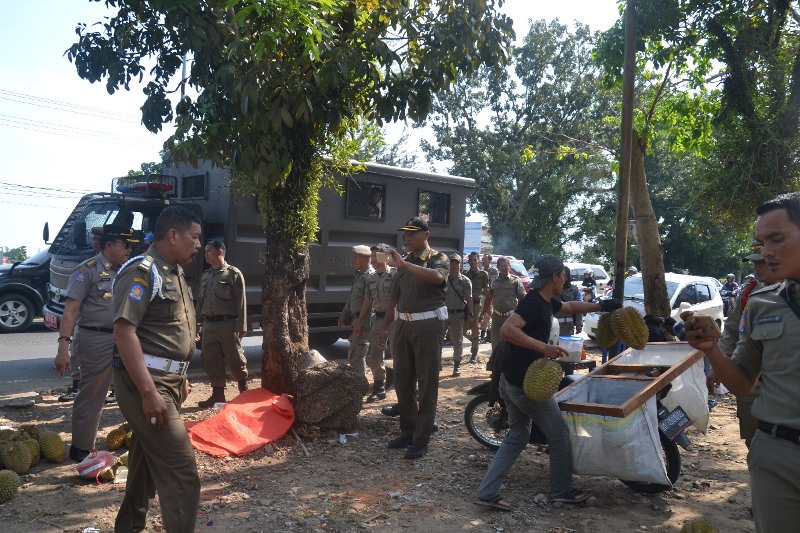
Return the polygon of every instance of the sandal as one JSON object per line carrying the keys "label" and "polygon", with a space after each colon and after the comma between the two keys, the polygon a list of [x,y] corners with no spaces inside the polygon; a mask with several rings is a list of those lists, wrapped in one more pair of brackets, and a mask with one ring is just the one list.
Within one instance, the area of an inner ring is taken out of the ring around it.
{"label": "sandal", "polygon": [[565,503],[569,503],[574,504],[581,503],[589,499],[592,495],[590,492],[581,490],[573,490],[569,496],[559,497],[553,497],[552,501],[556,502]]}
{"label": "sandal", "polygon": [[473,500],[475,504],[494,509],[507,512],[512,510],[511,504],[498,495],[494,498],[490,500],[485,500],[479,499]]}

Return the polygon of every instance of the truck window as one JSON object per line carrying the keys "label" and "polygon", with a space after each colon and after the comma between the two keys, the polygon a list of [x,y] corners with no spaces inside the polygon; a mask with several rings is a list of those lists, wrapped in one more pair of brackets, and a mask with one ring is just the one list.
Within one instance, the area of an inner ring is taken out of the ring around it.
{"label": "truck window", "polygon": [[346,218],[359,218],[380,221],[384,220],[385,216],[384,208],[386,200],[386,186],[382,184],[372,183],[351,178],[347,180]]}
{"label": "truck window", "polygon": [[418,199],[419,211],[418,216],[426,220],[428,224],[439,225],[450,225],[450,194],[420,189]]}
{"label": "truck window", "polygon": [[181,198],[203,199],[207,199],[207,177],[205,173],[196,175],[184,176],[181,179]]}

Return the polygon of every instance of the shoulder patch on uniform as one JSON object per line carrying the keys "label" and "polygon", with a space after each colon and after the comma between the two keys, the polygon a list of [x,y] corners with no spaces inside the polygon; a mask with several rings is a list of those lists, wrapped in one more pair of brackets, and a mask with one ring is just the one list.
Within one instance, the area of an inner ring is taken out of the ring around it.
{"label": "shoulder patch on uniform", "polygon": [[77,282],[83,282],[87,280],[88,278],[88,273],[85,269],[80,269],[76,271],[76,272],[73,279]]}
{"label": "shoulder patch on uniform", "polygon": [[149,282],[148,281],[138,277],[134,277],[133,282],[142,284],[144,287],[148,287],[149,286]]}
{"label": "shoulder patch on uniform", "polygon": [[145,292],[145,288],[142,284],[138,282],[134,282],[130,288],[128,298],[133,302],[137,302],[141,301],[143,297]]}

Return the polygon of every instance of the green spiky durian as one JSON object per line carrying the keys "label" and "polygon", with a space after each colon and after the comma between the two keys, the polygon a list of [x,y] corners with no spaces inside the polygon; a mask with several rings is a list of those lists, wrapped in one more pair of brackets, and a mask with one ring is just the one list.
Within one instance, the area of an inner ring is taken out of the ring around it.
{"label": "green spiky durian", "polygon": [[564,373],[560,365],[546,358],[543,357],[533,362],[528,368],[523,379],[523,389],[527,397],[535,401],[543,402],[553,396],[558,389]]}
{"label": "green spiky durian", "polygon": [[39,430],[36,425],[32,424],[24,424],[19,427],[20,430],[24,432],[28,435],[33,439],[38,441],[40,434]]}
{"label": "green spiky durian", "polygon": [[7,441],[12,439],[16,432],[12,429],[3,429],[1,430],[0,431],[0,441]]}
{"label": "green spiky durian", "polygon": [[127,422],[125,422],[119,426],[119,429],[126,433],[130,432],[131,430],[130,424]]}
{"label": "green spiky durian", "polygon": [[11,499],[16,493],[21,484],[19,477],[16,473],[10,470],[0,470],[0,505]]}
{"label": "green spiky durian", "polygon": [[64,461],[67,455],[65,443],[57,433],[50,431],[45,431],[40,434],[39,442],[42,455],[51,462],[60,463]]}
{"label": "green spiky durian", "polygon": [[31,438],[20,442],[27,446],[31,455],[31,467],[36,465],[40,462],[41,456],[41,450],[38,441]]}
{"label": "green spiky durian", "polygon": [[20,441],[11,441],[0,444],[0,454],[5,468],[19,474],[26,474],[30,468],[31,464],[31,454],[27,445]]}
{"label": "green spiky durian", "polygon": [[613,330],[611,322],[611,313],[603,313],[599,317],[597,325],[595,341],[602,348],[609,348],[617,342],[617,337]]}
{"label": "green spiky durian", "polygon": [[125,453],[121,455],[118,459],[119,463],[122,465],[127,467],[128,465],[129,452],[125,452]]}
{"label": "green spiky durian", "polygon": [[124,441],[125,446],[129,448],[131,447],[132,437],[133,439],[133,433],[132,431],[128,431],[125,436]]}
{"label": "green spiky durian", "polygon": [[634,307],[622,307],[612,312],[610,320],[613,331],[621,342],[636,349],[642,349],[646,346],[649,335],[647,327],[641,314]]}
{"label": "green spiky durian", "polygon": [[115,477],[115,472],[110,466],[99,473],[97,477],[101,480],[104,481],[114,481]]}
{"label": "green spiky durian", "polygon": [[116,428],[118,429],[111,430],[106,437],[106,448],[111,451],[119,449],[125,442],[126,434],[121,428]]}
{"label": "green spiky durian", "polygon": [[717,533],[717,530],[706,521],[701,519],[698,519],[685,523],[681,529],[681,533]]}

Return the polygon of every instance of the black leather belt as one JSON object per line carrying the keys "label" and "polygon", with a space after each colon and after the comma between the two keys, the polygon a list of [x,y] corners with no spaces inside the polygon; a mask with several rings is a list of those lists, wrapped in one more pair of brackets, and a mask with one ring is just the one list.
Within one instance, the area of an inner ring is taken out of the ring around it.
{"label": "black leather belt", "polygon": [[449,309],[448,307],[448,313],[452,314],[456,314],[461,313],[465,314],[467,310],[466,308],[458,309]]}
{"label": "black leather belt", "polygon": [[775,437],[790,441],[796,444],[800,444],[800,430],[783,426],[773,424],[759,420],[758,423],[758,428],[763,431]]}
{"label": "black leather belt", "polygon": [[386,314],[386,312],[381,312],[375,311],[375,313],[376,317],[380,318],[384,318]]}
{"label": "black leather belt", "polygon": [[220,322],[237,318],[235,315],[219,315],[217,316],[206,316],[202,318],[210,322]]}
{"label": "black leather belt", "polygon": [[103,333],[113,333],[113,329],[109,328],[96,327],[92,326],[88,326],[80,325],[79,328]]}

